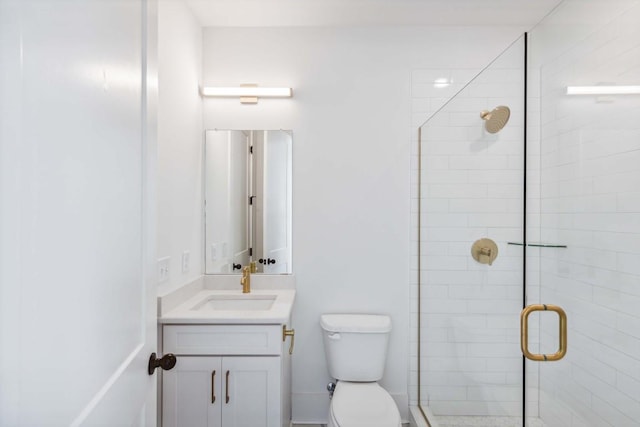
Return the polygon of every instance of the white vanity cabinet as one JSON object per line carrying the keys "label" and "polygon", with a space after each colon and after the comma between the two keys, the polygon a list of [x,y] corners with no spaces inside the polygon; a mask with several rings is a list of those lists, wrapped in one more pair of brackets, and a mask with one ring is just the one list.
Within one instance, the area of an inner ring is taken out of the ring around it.
{"label": "white vanity cabinet", "polygon": [[176,367],[162,373],[162,427],[289,427],[291,407],[289,340],[283,342],[283,325],[211,325],[201,324],[179,325],[164,324],[162,328],[163,354],[172,353],[177,357]]}

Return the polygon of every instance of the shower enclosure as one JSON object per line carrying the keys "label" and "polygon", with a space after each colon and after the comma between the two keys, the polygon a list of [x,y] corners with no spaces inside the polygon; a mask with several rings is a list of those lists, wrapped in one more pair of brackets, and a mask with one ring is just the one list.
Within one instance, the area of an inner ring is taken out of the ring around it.
{"label": "shower enclosure", "polygon": [[[418,387],[416,399],[421,416],[432,426],[595,426],[640,426],[640,92],[640,1],[606,0],[564,1],[535,28],[517,40],[419,128],[418,297]],[[496,124],[486,112],[500,111],[504,121],[504,107],[510,111],[505,123]]]}

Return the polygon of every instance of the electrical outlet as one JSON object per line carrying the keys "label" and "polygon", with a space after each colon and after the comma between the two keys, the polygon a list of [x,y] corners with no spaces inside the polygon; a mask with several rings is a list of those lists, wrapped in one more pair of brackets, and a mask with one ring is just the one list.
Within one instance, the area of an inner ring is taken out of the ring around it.
{"label": "electrical outlet", "polygon": [[182,272],[185,273],[189,271],[190,263],[190,252],[188,251],[183,251],[182,256]]}
{"label": "electrical outlet", "polygon": [[169,280],[170,272],[170,257],[166,257],[158,259],[158,283],[160,283],[165,282]]}
{"label": "electrical outlet", "polygon": [[216,262],[218,258],[218,246],[216,243],[212,243],[211,246],[210,257],[212,262]]}

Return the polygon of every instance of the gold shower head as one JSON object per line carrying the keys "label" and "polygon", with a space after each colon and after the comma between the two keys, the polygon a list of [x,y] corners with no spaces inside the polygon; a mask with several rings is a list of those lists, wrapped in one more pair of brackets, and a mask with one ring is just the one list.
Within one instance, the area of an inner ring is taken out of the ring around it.
{"label": "gold shower head", "polygon": [[510,109],[505,106],[499,106],[494,109],[490,111],[485,110],[480,113],[480,117],[486,121],[485,126],[486,130],[490,133],[496,133],[503,129],[503,128],[507,123],[510,117]]}

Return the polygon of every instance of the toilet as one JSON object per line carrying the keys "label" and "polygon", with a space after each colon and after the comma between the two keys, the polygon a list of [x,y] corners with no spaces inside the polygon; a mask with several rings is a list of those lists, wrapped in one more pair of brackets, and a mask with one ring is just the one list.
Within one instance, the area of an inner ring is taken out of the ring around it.
{"label": "toilet", "polygon": [[389,335],[391,328],[391,320],[389,316],[382,315],[348,314],[326,314],[321,316],[321,326],[323,330],[323,339],[329,373],[337,382],[330,405],[328,427],[401,427],[401,420],[399,411],[391,395],[376,382],[383,377]]}

